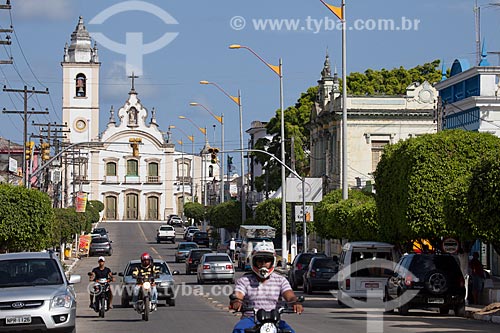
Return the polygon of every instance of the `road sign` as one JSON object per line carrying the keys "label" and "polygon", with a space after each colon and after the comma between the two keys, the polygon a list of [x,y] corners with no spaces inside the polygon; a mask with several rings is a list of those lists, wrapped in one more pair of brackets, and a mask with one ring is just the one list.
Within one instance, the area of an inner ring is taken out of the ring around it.
{"label": "road sign", "polygon": [[453,238],[449,237],[451,238],[447,238],[442,241],[442,247],[444,252],[447,253],[454,254],[458,253],[459,247],[459,243],[457,239]]}
{"label": "road sign", "polygon": [[[314,221],[313,212],[313,206],[311,205],[307,205],[305,206],[306,216],[306,222],[309,222]],[[303,220],[302,206],[301,205],[297,205],[296,207],[295,205],[295,221],[298,222],[302,222]]]}
{"label": "road sign", "polygon": [[[322,178],[306,178],[304,183],[305,201],[308,202],[321,202],[322,198]],[[302,202],[302,181],[295,177],[288,177],[286,180],[286,202]]]}

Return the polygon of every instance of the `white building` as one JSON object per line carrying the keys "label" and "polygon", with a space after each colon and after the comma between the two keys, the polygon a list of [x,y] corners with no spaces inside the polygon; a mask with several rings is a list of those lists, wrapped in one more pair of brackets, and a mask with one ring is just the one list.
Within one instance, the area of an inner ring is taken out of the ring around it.
{"label": "white building", "polygon": [[[349,187],[364,187],[367,181],[373,182],[373,175],[385,145],[423,134],[436,132],[434,117],[438,94],[435,88],[427,82],[415,83],[407,87],[406,96],[347,96],[347,178]],[[311,157],[310,161],[311,177],[324,177],[324,193],[341,187],[342,163],[342,101],[337,74],[331,75],[330,63],[327,55],[319,82],[318,98],[312,109],[310,123]]]}
{"label": "white building", "polygon": [[[64,171],[70,179],[63,186],[65,192],[69,193],[66,204],[71,205],[78,192],[88,193],[88,200],[100,200],[105,206],[103,217],[108,220],[162,220],[167,218],[169,214],[182,214],[184,202],[190,202],[194,198],[199,202],[203,202],[204,195],[202,191],[209,178],[209,171],[212,179],[219,176],[218,166],[210,164],[210,156],[203,154],[203,158],[175,150],[175,144],[166,141],[157,121],[155,109],[148,111],[140,101],[134,86],[135,75],[131,75],[131,89],[124,105],[116,111],[111,107],[109,120],[103,132],[99,135],[99,115],[101,111],[99,99],[99,72],[101,64],[98,59],[97,48],[91,45],[91,39],[81,17],[71,37],[71,44],[64,47],[64,59],[61,64],[63,69],[63,120],[71,131],[67,136],[67,144],[78,144],[67,152]],[[130,139],[140,141],[134,150],[130,142]]]}

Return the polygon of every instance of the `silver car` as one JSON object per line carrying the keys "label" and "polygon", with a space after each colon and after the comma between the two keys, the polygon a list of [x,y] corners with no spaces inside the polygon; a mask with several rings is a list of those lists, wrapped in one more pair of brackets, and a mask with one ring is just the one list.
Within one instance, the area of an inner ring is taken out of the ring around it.
{"label": "silver car", "polygon": [[193,242],[180,242],[176,250],[175,255],[175,261],[176,263],[181,262],[186,260],[187,255],[191,249],[199,248],[198,244],[197,244]]}
{"label": "silver car", "polygon": [[224,253],[208,253],[203,255],[198,265],[197,270],[197,280],[199,284],[203,284],[207,281],[226,281],[230,283],[234,283],[234,278],[235,272],[233,263],[231,259],[228,254]]}
{"label": "silver car", "polygon": [[[155,260],[153,263],[155,267],[158,267],[160,271],[159,277],[155,278],[158,295],[158,301],[163,300],[170,306],[175,306],[175,296],[174,292],[175,288],[175,282],[172,275],[176,275],[180,273],[179,271],[175,270],[171,272],[166,262],[162,260]],[[141,260],[132,260],[125,266],[124,272],[120,272],[119,276],[123,277],[121,285],[121,307],[128,307],[129,303],[132,299],[132,293],[137,281],[137,279],[132,276],[133,271],[141,265]]]}
{"label": "silver car", "polygon": [[33,252],[29,253],[18,253],[0,254],[0,331],[11,331],[23,332],[35,330],[51,332],[51,331],[64,332],[76,332],[75,324],[76,312],[76,296],[72,284],[79,283],[82,278],[78,275],[71,275],[68,280],[57,256],[52,252]]}

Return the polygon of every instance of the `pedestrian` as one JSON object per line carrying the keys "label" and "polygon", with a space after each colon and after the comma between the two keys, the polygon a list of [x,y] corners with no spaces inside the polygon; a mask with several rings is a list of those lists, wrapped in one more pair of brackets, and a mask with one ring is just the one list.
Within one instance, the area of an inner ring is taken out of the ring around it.
{"label": "pedestrian", "polygon": [[233,262],[234,262],[235,258],[236,243],[234,238],[231,238],[230,243],[229,241],[229,246],[230,256]]}
{"label": "pedestrian", "polygon": [[471,287],[472,285],[472,304],[479,304],[480,295],[483,289],[484,281],[485,276],[482,264],[479,260],[479,253],[474,251],[472,258],[469,263],[469,275],[472,282]]}

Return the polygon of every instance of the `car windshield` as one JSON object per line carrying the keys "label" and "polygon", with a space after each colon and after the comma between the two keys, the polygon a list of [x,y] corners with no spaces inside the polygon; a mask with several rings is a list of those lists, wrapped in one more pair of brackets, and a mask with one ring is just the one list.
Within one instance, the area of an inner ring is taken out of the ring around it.
{"label": "car windshield", "polygon": [[[161,275],[162,274],[171,274],[165,262],[160,262],[162,263],[154,263],[155,268],[156,267],[159,267]],[[133,271],[141,267],[141,263],[139,262],[135,263],[133,263],[129,264],[128,268],[125,274],[123,275],[132,275]]]}
{"label": "car windshield", "polygon": [[209,255],[211,256],[207,256],[206,255],[205,262],[227,262],[231,261],[229,257],[226,255]]}
{"label": "car windshield", "polygon": [[9,287],[15,287],[33,285],[55,285],[63,283],[63,279],[58,268],[56,263],[51,259],[19,259],[17,260],[10,260],[0,261],[0,288]]}

